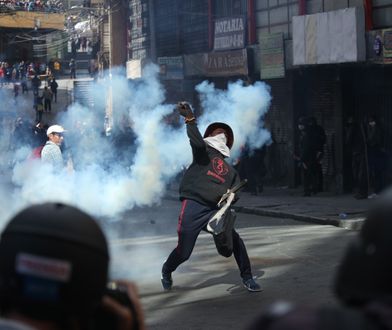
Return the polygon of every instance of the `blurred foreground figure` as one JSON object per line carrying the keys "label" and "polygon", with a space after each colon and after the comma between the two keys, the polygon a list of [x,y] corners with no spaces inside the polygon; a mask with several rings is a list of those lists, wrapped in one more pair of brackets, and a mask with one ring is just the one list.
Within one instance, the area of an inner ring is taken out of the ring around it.
{"label": "blurred foreground figure", "polygon": [[370,212],[358,236],[348,247],[337,273],[335,283],[335,292],[342,305],[334,307],[297,308],[287,303],[276,304],[270,308],[268,312],[258,317],[248,329],[290,330],[327,329],[362,329],[387,330],[392,329],[392,236],[392,192],[390,191],[381,198]]}
{"label": "blurred foreground figure", "polygon": [[[0,243],[0,329],[19,330],[54,330],[117,329],[125,330],[144,329],[142,314],[135,286],[128,282],[113,282],[110,291],[107,285],[107,277],[109,260],[108,247],[104,234],[93,218],[76,208],[58,203],[47,203],[28,207],[12,218],[2,233]],[[133,302],[130,308],[112,295],[108,297],[115,291]],[[125,288],[120,293],[119,286]]]}

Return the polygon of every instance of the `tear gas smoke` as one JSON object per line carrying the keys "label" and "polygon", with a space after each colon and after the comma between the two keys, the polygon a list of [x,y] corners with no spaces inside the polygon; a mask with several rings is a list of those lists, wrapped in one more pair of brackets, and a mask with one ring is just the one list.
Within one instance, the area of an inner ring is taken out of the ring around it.
{"label": "tear gas smoke", "polygon": [[[111,78],[95,84],[91,90],[95,105],[93,110],[75,103],[59,116],[55,122],[64,126],[66,130],[63,154],[65,160],[72,160],[74,170],[54,173],[38,161],[25,161],[28,156],[28,150],[22,147],[7,154],[12,164],[12,185],[2,185],[0,193],[0,205],[3,222],[12,213],[33,202],[60,201],[75,205],[96,216],[115,218],[122,212],[137,206],[152,205],[159,202],[164,194],[168,183],[186,166],[191,162],[191,150],[184,126],[177,128],[167,124],[165,119],[175,111],[175,105],[165,104],[165,93],[158,79],[158,68],[153,64],[144,69],[143,78],[137,81],[128,81],[123,77],[113,72]],[[257,148],[268,142],[270,138],[269,132],[263,128],[262,120],[268,109],[271,99],[268,86],[261,82],[257,82],[253,85],[245,86],[240,82],[229,84],[227,91],[217,90],[212,83],[204,82],[195,87],[200,95],[203,113],[198,120],[199,127],[202,133],[208,124],[214,121],[224,121],[233,128],[235,139],[232,156],[238,155],[241,145],[248,144],[251,148]],[[114,106],[112,135],[105,134],[103,121],[109,85],[111,85]],[[129,140],[122,149],[114,148],[111,141],[119,141],[120,134],[122,139]],[[4,131],[1,136],[2,143],[5,138]]]}
{"label": "tear gas smoke", "polygon": [[264,116],[268,110],[271,101],[270,90],[268,86],[262,82],[257,82],[253,85],[244,86],[243,82],[239,81],[229,84],[227,91],[215,89],[214,84],[205,81],[195,87],[200,95],[202,108],[204,109],[204,113],[198,121],[201,127],[205,127],[210,123],[216,121],[223,121],[229,125],[233,130],[235,142],[233,146],[232,157],[238,156],[240,152],[240,148],[245,145],[248,145],[250,150],[256,149],[267,143],[270,143],[271,137],[269,131],[264,128],[263,121]]}

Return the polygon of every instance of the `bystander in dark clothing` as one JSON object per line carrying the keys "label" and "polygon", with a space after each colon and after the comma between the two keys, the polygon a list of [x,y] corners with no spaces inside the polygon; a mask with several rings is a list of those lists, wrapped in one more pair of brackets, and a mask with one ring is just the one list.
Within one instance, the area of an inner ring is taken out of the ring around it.
{"label": "bystander in dark clothing", "polygon": [[356,199],[365,199],[368,195],[368,171],[366,137],[365,131],[363,125],[357,122],[353,117],[349,117],[344,129],[345,141],[345,151],[349,154],[347,158],[350,163],[350,170],[352,186],[352,191]]}
{"label": "bystander in dark clothing", "polygon": [[14,103],[17,104],[17,99],[19,95],[20,85],[20,83],[18,82],[14,82],[13,91],[14,89]]}
{"label": "bystander in dark clothing", "polygon": [[369,165],[369,176],[374,195],[375,194],[379,194],[384,187],[385,175],[385,165],[386,161],[384,145],[384,134],[383,129],[380,124],[374,115],[368,118],[367,135],[368,167]]}
{"label": "bystander in dark clothing", "polygon": [[42,116],[44,109],[43,103],[43,99],[42,96],[35,96],[34,99],[34,108],[36,112],[36,122],[41,122],[42,120]]}
{"label": "bystander in dark clothing", "polygon": [[70,74],[70,79],[76,79],[76,67],[75,60],[73,59],[71,59],[69,64]]}
{"label": "bystander in dark clothing", "polygon": [[45,112],[51,112],[51,108],[52,92],[45,86],[42,96],[44,100],[44,108]]}
{"label": "bystander in dark clothing", "polygon": [[299,140],[297,160],[303,174],[303,180],[304,196],[310,196],[318,192],[317,167],[317,156],[318,144],[317,137],[314,131],[309,124],[309,118],[300,117],[298,126],[299,132]]}
{"label": "bystander in dark clothing", "polygon": [[14,142],[13,148],[17,149],[24,146],[30,146],[32,141],[31,136],[31,132],[29,128],[29,124],[24,120],[20,117],[18,117],[15,123],[15,127],[13,133],[12,141]]}
{"label": "bystander in dark clothing", "polygon": [[324,149],[326,142],[326,136],[324,128],[317,123],[316,118],[310,116],[309,122],[311,133],[315,138],[316,156],[316,162],[315,166],[317,185],[316,184],[317,190],[313,192],[323,192],[323,181],[322,162],[324,155]]}
{"label": "bystander in dark clothing", "polygon": [[43,123],[39,122],[33,127],[33,147],[43,146],[46,142],[47,140],[47,136],[46,131],[48,127],[47,125],[43,125]]}
{"label": "bystander in dark clothing", "polygon": [[39,77],[35,74],[31,81],[33,93],[35,97],[36,95],[37,97],[39,88],[41,85],[41,81]]}
{"label": "bystander in dark clothing", "polygon": [[22,90],[22,94],[26,93],[24,92],[28,93],[28,88],[27,81],[25,77],[26,76],[22,76],[21,81]]}
{"label": "bystander in dark clothing", "polygon": [[74,59],[75,57],[76,59],[77,54],[77,50],[78,46],[77,47],[77,42],[74,38],[71,42],[71,53]]}
{"label": "bystander in dark clothing", "polygon": [[55,103],[57,103],[57,94],[58,84],[55,79],[56,78],[53,78],[50,84],[50,89],[52,93],[54,100]]}

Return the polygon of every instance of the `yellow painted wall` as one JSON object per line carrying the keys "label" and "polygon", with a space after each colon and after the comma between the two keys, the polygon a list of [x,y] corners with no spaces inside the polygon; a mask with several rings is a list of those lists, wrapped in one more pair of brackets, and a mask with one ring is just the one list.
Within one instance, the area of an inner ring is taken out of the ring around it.
{"label": "yellow painted wall", "polygon": [[64,14],[53,13],[35,12],[21,11],[17,11],[6,15],[0,15],[0,27],[9,28],[24,28],[33,29],[37,24],[42,29],[51,29],[64,30],[64,22],[65,18]]}

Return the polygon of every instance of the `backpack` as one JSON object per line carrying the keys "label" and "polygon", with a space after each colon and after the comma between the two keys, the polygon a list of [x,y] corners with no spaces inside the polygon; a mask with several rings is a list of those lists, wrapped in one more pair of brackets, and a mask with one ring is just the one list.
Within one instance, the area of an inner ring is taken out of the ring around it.
{"label": "backpack", "polygon": [[44,146],[42,145],[43,146],[39,146],[33,149],[28,159],[30,160],[39,159],[41,158],[41,153]]}
{"label": "backpack", "polygon": [[230,257],[233,252],[233,236],[232,232],[234,227],[234,224],[236,219],[236,215],[234,209],[228,208],[224,213],[221,220],[215,229],[215,233],[213,233],[213,237],[216,248],[219,254],[225,257]]}

